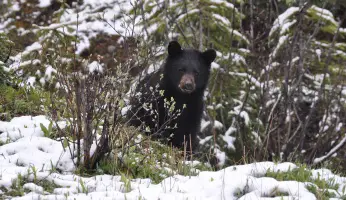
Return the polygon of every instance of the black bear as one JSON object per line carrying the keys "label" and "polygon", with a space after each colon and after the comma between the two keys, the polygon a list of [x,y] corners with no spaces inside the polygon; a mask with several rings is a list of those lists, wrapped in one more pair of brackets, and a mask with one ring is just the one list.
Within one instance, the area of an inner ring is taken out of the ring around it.
{"label": "black bear", "polygon": [[178,42],[173,41],[168,44],[168,55],[163,65],[158,72],[149,75],[140,82],[136,90],[136,96],[131,99],[130,104],[132,106],[128,113],[128,117],[130,117],[130,124],[136,126],[140,126],[151,135],[157,138],[165,139],[169,144],[179,148],[186,147],[188,151],[193,151],[197,144],[197,134],[199,133],[201,120],[204,108],[203,97],[209,79],[211,64],[214,60],[216,56],[215,50],[209,49],[203,52],[193,49],[182,49]]}

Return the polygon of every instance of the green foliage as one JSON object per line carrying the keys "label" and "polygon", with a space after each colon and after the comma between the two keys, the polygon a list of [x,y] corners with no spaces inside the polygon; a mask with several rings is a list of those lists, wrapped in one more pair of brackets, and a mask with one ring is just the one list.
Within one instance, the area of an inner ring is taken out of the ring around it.
{"label": "green foliage", "polygon": [[[155,61],[149,55],[152,50],[166,45],[170,39],[176,39],[185,46],[197,48],[215,48],[218,52],[216,61],[213,66],[208,92],[207,102],[208,114],[214,119],[222,123],[222,127],[216,129],[204,145],[209,152],[216,149],[225,152],[228,158],[227,164],[263,159],[263,157],[255,158],[259,152],[268,155],[274,159],[294,161],[296,157],[287,158],[299,142],[299,138],[291,136],[302,136],[301,130],[305,125],[303,120],[310,109],[303,109],[298,102],[311,103],[311,99],[319,98],[323,102],[317,108],[317,114],[312,115],[316,118],[307,129],[304,151],[311,150],[305,154],[296,153],[303,158],[306,154],[311,164],[312,155],[320,156],[337,144],[344,127],[338,133],[334,130],[338,122],[344,125],[345,95],[341,96],[346,74],[344,68],[346,60],[345,23],[341,23],[346,5],[345,1],[327,0],[315,0],[308,2],[305,12],[300,12],[301,1],[287,0],[270,3],[264,0],[250,1],[227,0],[223,1],[199,0],[193,1],[147,0],[140,3],[130,14],[146,18],[138,23],[143,29],[144,36],[135,39],[146,44],[146,48],[139,48],[140,59],[146,60],[145,64],[151,65]],[[58,110],[57,118],[74,118],[73,106],[66,106],[66,102],[58,100],[51,106],[50,99],[56,100],[62,90],[57,89],[55,73],[59,72],[69,77],[67,83],[74,83],[72,73],[81,71],[82,63],[75,63],[80,58],[75,53],[75,42],[97,33],[75,33],[75,23],[64,23],[59,26],[49,26],[51,22],[57,24],[62,21],[61,16],[66,12],[63,4],[53,13],[45,14],[42,21],[49,20],[49,22],[35,22],[28,20],[14,20],[5,29],[5,33],[0,33],[0,84],[10,82],[12,74],[2,67],[10,63],[3,63],[11,53],[12,45],[22,53],[26,47],[36,42],[41,45],[30,53],[22,54],[22,63],[16,71],[24,79],[35,76],[36,84],[53,93],[49,96],[36,89],[21,88],[15,89],[8,86],[0,86],[0,113],[6,113],[0,118],[7,120],[17,115],[42,113],[41,104],[48,110]],[[104,162],[99,165],[101,170],[113,173],[120,172],[132,177],[152,177],[156,182],[166,176],[167,171],[153,167],[158,160],[173,166],[174,170],[184,174],[190,170],[179,164],[182,158],[161,160],[160,155],[147,156],[135,146],[117,150],[125,153],[115,162]],[[343,168],[345,150],[330,160],[335,168]],[[295,11],[274,30],[273,22],[286,11]],[[33,4],[18,15],[29,16],[41,8]],[[54,130],[50,127],[40,126],[46,137],[54,137]],[[296,83],[300,86],[291,91],[292,96],[284,93],[284,83],[287,79],[288,89],[293,89]],[[320,124],[326,122],[330,129],[317,134]],[[140,160],[149,165],[138,169],[133,164]],[[0,15],[0,21],[4,22],[4,17],[14,17],[16,12]],[[235,138],[234,149],[229,147],[227,137]],[[80,20],[93,21],[97,11]],[[63,141],[65,148],[69,139],[74,140],[77,134],[72,134]],[[342,26],[333,46],[333,39],[340,23]],[[6,8],[0,8],[0,13],[12,6],[12,1],[7,1]],[[292,113],[292,123],[286,123],[287,113]],[[317,95],[321,83],[325,84],[321,94]],[[67,126],[66,133],[74,133],[72,128]],[[96,43],[91,49],[105,47]],[[158,50],[160,59],[167,55]],[[158,150],[163,154],[175,150]],[[280,95],[285,97],[274,106]],[[120,108],[126,105],[120,97]],[[169,99],[170,111],[175,107]],[[21,31],[31,34],[21,35]],[[72,102],[76,99],[72,97],[68,101]],[[17,43],[9,42],[8,37]],[[43,28],[32,24],[41,24]],[[317,135],[324,136],[317,139]],[[330,146],[331,141],[336,142]],[[113,60],[114,54],[109,59]]]}
{"label": "green foliage", "polygon": [[9,190],[6,189],[5,191],[5,195],[11,196],[14,197],[23,196],[25,194],[25,190],[24,190],[23,186],[25,183],[25,178],[20,174],[19,173],[16,180],[15,178],[12,182],[12,184]]}
{"label": "green foliage", "polygon": [[121,174],[126,187],[126,180],[136,178],[150,178],[154,183],[158,183],[169,176],[176,174],[187,175],[195,175],[200,170],[211,170],[211,168],[201,163],[192,165],[188,162],[184,162],[184,158],[181,152],[171,148],[156,141],[151,141],[150,139],[143,136],[138,136],[142,138],[140,143],[136,138],[137,143],[124,147],[121,149],[113,149],[111,155],[102,160],[98,166],[97,173],[116,174]]}
{"label": "green foliage", "polygon": [[125,174],[121,174],[121,180],[124,184],[124,188],[125,192],[130,192],[131,190],[131,179],[128,178]]}
{"label": "green foliage", "polygon": [[52,136],[53,128],[53,122],[49,122],[51,123],[49,125],[47,129],[41,122],[40,125],[42,132],[43,130],[44,136],[45,137],[50,137]]}
{"label": "green foliage", "polygon": [[290,170],[286,172],[275,172],[268,170],[266,174],[266,176],[275,178],[276,180],[281,181],[296,181],[300,182],[307,183],[306,188],[311,192],[316,195],[317,199],[328,199],[336,196],[335,195],[335,194],[330,191],[330,189],[337,191],[340,185],[336,183],[334,179],[330,179],[326,181],[326,180],[321,178],[319,174],[317,178],[313,178],[312,173],[310,169],[308,169],[306,165],[302,165],[298,167],[298,168]]}
{"label": "green foliage", "polygon": [[31,52],[27,54],[22,57],[23,62],[26,61],[32,61],[27,64],[20,66],[15,72],[22,70],[25,75],[23,78],[25,80],[30,77],[35,77],[35,86],[40,86],[44,89],[48,91],[56,91],[56,71],[63,68],[65,73],[66,72],[72,73],[73,71],[70,67],[75,66],[73,62],[74,54],[71,50],[73,46],[76,41],[76,37],[72,36],[60,31],[54,29],[52,30],[38,30],[37,34],[40,38],[40,44],[42,48],[36,52]]}
{"label": "green foliage", "polygon": [[9,56],[11,55],[11,51],[13,44],[13,42],[9,40],[7,36],[3,33],[0,33],[0,85],[2,84],[9,83],[11,79],[10,75],[4,68],[9,60]]}
{"label": "green foliage", "polygon": [[52,193],[55,191],[53,190],[62,186],[60,186],[54,183],[54,181],[52,182],[45,179],[41,179],[43,180],[40,180],[34,183],[37,184],[39,186],[41,186],[44,190],[45,191],[51,193]]}
{"label": "green foliage", "polygon": [[294,180],[300,182],[309,182],[311,179],[312,173],[310,170],[306,169],[306,165],[303,165],[295,169],[292,169],[286,172],[275,172],[268,170],[266,174],[266,176],[275,178],[276,180],[281,181]]}
{"label": "green foliage", "polygon": [[0,85],[0,113],[6,113],[6,120],[10,119],[13,117],[21,115],[33,115],[42,114],[43,112],[41,107],[42,103],[42,96],[44,93],[38,90],[31,87],[29,88],[20,87],[18,88],[14,88],[10,86],[4,85]]}
{"label": "green foliage", "polygon": [[[329,34],[333,35],[337,32],[338,26],[338,24],[332,15],[333,14],[329,15],[328,11],[324,10],[325,11],[320,11],[321,8],[318,8],[317,6],[313,6],[307,10],[307,17],[309,21],[312,21],[319,22],[320,25],[321,23],[321,31],[325,33],[325,34]],[[343,31],[339,33],[339,36],[341,40],[346,38],[346,32],[343,32]]]}
{"label": "green foliage", "polygon": [[[83,183],[82,177],[81,179],[80,177],[79,183],[81,187],[82,190],[78,192],[81,192],[87,194],[88,192],[87,186],[86,188],[84,181]],[[79,191],[79,186],[78,189]]]}
{"label": "green foliage", "polygon": [[[10,56],[12,47],[15,44],[11,41],[10,41],[8,37],[4,33],[0,33],[0,67],[5,63],[9,56]],[[3,64],[1,64],[2,62]]]}
{"label": "green foliage", "polygon": [[[158,2],[153,0],[144,1],[144,5],[140,4],[134,9],[139,9],[139,7],[143,7],[143,11],[147,17],[146,19],[141,21],[141,24],[147,33],[157,41],[167,41],[169,35],[181,35],[178,40],[183,44],[193,44],[194,47],[198,47],[200,42],[199,38],[202,38],[203,46],[209,46],[209,44],[213,44],[219,50],[223,52],[229,52],[231,42],[237,42],[239,46],[248,44],[248,40],[237,30],[240,26],[241,19],[244,17],[235,7],[232,3],[236,1],[229,1],[219,2],[207,0],[189,1],[178,1],[174,2],[162,0]],[[131,13],[134,14],[136,10],[132,10]],[[202,32],[198,31],[202,29]]]}
{"label": "green foliage", "polygon": [[4,66],[4,64],[3,66],[1,60],[0,62],[0,84],[4,84],[8,82],[9,76],[9,75],[7,71],[5,71]]}
{"label": "green foliage", "polygon": [[[136,13],[139,17],[147,16],[140,23],[146,36],[150,41],[154,41],[154,45],[162,46],[162,41],[168,41],[171,39],[177,39],[183,46],[196,48],[202,50],[212,47],[218,51],[216,62],[218,67],[212,70],[212,74],[210,80],[210,95],[208,99],[208,108],[218,106],[218,109],[208,109],[209,113],[214,119],[218,119],[224,125],[226,129],[233,124],[233,119],[240,118],[239,128],[236,134],[245,136],[241,141],[250,141],[245,146],[252,146],[252,140],[247,139],[247,136],[252,137],[250,126],[254,126],[258,129],[258,123],[249,124],[245,124],[242,118],[237,114],[230,114],[233,107],[239,106],[238,102],[243,102],[246,96],[239,98],[250,87],[246,77],[229,74],[229,72],[236,72],[242,73],[247,72],[245,59],[250,52],[246,49],[250,42],[245,34],[241,31],[242,21],[247,17],[238,9],[245,2],[235,1],[212,1],[208,0],[188,1],[160,1],[148,0],[139,5],[131,11],[131,15]],[[214,148],[221,149],[230,155],[235,150],[225,148],[228,142],[224,140],[223,132],[207,140],[202,149],[207,149],[204,154]],[[256,106],[255,100],[251,95],[247,103]],[[244,106],[244,112],[248,111],[251,106]],[[240,149],[242,149],[243,142],[239,143]],[[252,91],[259,91],[254,89]]]}
{"label": "green foliage", "polygon": [[311,184],[312,185],[307,185],[307,189],[314,194],[315,194],[316,198],[320,200],[327,200],[331,198],[335,197],[335,194],[332,193],[328,191],[328,188],[325,188],[321,189],[315,185]]}
{"label": "green foliage", "polygon": [[[37,178],[37,168],[35,166],[31,166],[28,170],[28,174],[32,174],[34,177],[33,178],[33,182],[36,183],[38,179]],[[30,171],[31,169],[31,173]]]}
{"label": "green foliage", "polygon": [[[44,187],[43,188],[45,192],[53,193],[53,192],[55,188],[59,188],[60,186],[46,179],[41,179],[40,181],[37,175],[37,169],[33,166],[27,170],[31,172],[29,172],[28,175],[24,176],[19,173],[17,176],[17,178],[12,181],[12,186],[11,184],[10,188],[2,187],[0,188],[4,193],[5,196],[16,197],[22,196],[26,193],[31,192],[28,190],[23,188],[24,184],[32,182],[38,186]],[[33,179],[32,181],[29,179],[30,175],[33,175]],[[0,200],[2,198],[1,194],[0,196]]]}

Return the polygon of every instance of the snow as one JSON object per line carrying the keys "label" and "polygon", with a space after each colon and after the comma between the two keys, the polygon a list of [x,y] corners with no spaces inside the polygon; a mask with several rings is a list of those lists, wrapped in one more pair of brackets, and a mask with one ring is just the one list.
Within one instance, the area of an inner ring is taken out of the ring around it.
{"label": "snow", "polygon": [[40,0],[39,3],[39,7],[41,8],[45,8],[51,5],[51,0]]}
{"label": "snow", "polygon": [[103,68],[101,64],[96,61],[91,62],[93,63],[88,64],[88,65],[87,67],[90,73],[97,72],[98,72],[102,73],[103,72]]}
{"label": "snow", "polygon": [[236,140],[236,138],[232,136],[224,135],[223,137],[222,135],[222,139],[226,142],[228,150],[229,149],[231,149],[235,151],[236,149],[234,144]]}
{"label": "snow", "polygon": [[[339,28],[339,32],[342,33],[346,33],[346,28]],[[341,45],[343,45],[342,42]],[[336,46],[338,46],[337,43]],[[340,45],[340,44],[339,43],[339,45]]]}
{"label": "snow", "polygon": [[90,43],[89,38],[84,35],[83,34],[80,38],[80,41],[77,46],[76,54],[81,54],[84,50],[89,48],[90,47]]}
{"label": "snow", "polygon": [[[272,59],[276,57],[279,50],[283,45],[289,38],[287,35],[283,35],[285,36],[281,36],[279,39],[278,43],[273,51],[269,56],[270,59]],[[271,63],[271,60],[270,61]]]}
{"label": "snow", "polygon": [[322,52],[321,49],[316,49],[315,51],[319,61],[321,61],[321,56]]}
{"label": "snow", "polygon": [[[114,176],[105,174],[88,177],[83,177],[73,174],[75,168],[69,152],[63,148],[61,143],[55,140],[44,137],[39,124],[46,126],[51,122],[44,116],[24,116],[14,118],[9,122],[0,121],[1,141],[6,143],[0,147],[0,172],[1,176],[0,187],[10,188],[13,181],[17,179],[19,174],[26,178],[23,187],[27,190],[22,197],[11,198],[24,200],[41,199],[125,199],[131,200],[136,199],[208,199],[212,200],[223,199],[229,200],[238,199],[265,199],[264,197],[271,196],[278,192],[286,196],[276,198],[290,199],[294,198],[312,200],[317,198],[305,188],[309,184],[295,181],[280,181],[265,176],[268,170],[275,172],[283,172],[295,169],[296,165],[289,163],[260,162],[249,164],[232,166],[216,171],[200,171],[198,175],[192,176],[173,175],[164,179],[158,184],[153,184],[150,179],[137,179],[129,180],[129,184],[125,184],[120,176]],[[346,178],[336,175],[325,169],[313,170],[313,179],[322,178],[328,181],[332,178],[343,187],[346,183]],[[53,183],[58,186],[50,193],[38,184],[36,184],[43,180]],[[224,152],[214,148],[217,157],[221,164],[225,163],[226,157]],[[227,130],[228,135],[235,131],[233,127]],[[53,166],[59,169],[60,173],[52,171]],[[343,194],[342,188],[334,193]],[[187,162],[188,165],[194,165],[198,162]]]}
{"label": "snow", "polygon": [[[130,1],[101,0],[96,1],[94,0],[83,1],[83,4],[78,6],[78,12],[76,8],[66,8],[66,10],[63,14],[59,23],[53,23],[46,26],[42,26],[34,25],[33,33],[36,33],[41,30],[56,30],[67,35],[74,36],[78,36],[79,41],[77,42],[77,46],[76,53],[79,54],[86,48],[90,47],[90,39],[94,37],[99,33],[105,33],[109,35],[115,35],[122,34],[122,36],[130,36],[128,32],[129,32],[128,27],[124,26],[124,21],[128,19],[126,16],[122,17],[121,20],[114,21],[115,17],[120,16],[123,10],[128,10],[131,8]],[[40,7],[45,7],[50,5],[51,0],[40,0]],[[72,33],[65,28],[73,28]],[[140,28],[136,29],[136,33],[139,33]]]}
{"label": "snow", "polygon": [[238,31],[234,29],[230,29],[229,27],[228,31],[229,29],[229,33],[233,34],[239,37],[248,44],[250,44],[249,40],[242,34]]}
{"label": "snow", "polygon": [[13,22],[13,19],[10,18],[8,19],[7,20],[0,23],[0,33],[1,33],[5,32],[3,31],[5,28],[6,27],[12,22]]}
{"label": "snow", "polygon": [[27,47],[26,46],[25,52],[30,52],[41,49],[42,48],[41,44],[40,44],[37,42],[36,42],[31,45]]}
{"label": "snow", "polygon": [[316,41],[315,39],[314,43],[319,46],[324,47],[329,47],[330,45],[330,44],[319,41]]}
{"label": "snow", "polygon": [[216,156],[218,160],[218,164],[219,166],[223,166],[225,164],[226,160],[226,156],[225,152],[220,151],[219,149],[215,148],[214,150],[215,156]]}
{"label": "snow", "polygon": [[151,64],[148,68],[148,69],[143,71],[142,76],[143,77],[147,75],[151,74],[158,71],[160,68],[162,64],[162,61],[156,64]]}
{"label": "snow", "polygon": [[[345,195],[346,181],[346,177],[342,177],[334,174],[328,169],[323,168],[321,169],[312,170],[312,178],[316,180],[324,180],[328,183],[338,184],[339,186],[336,192],[334,189],[334,194],[338,197],[344,195]],[[333,190],[329,189],[329,191],[333,192]]]}
{"label": "snow", "polygon": [[20,7],[19,7],[18,3],[14,3],[12,6],[12,10],[15,11],[20,11]]}
{"label": "snow", "polygon": [[230,135],[237,130],[235,129],[237,128],[230,126],[232,127],[229,127],[225,134],[226,135]]}
{"label": "snow", "polygon": [[[45,116],[37,116],[35,117],[27,116],[13,118],[10,122],[4,122],[0,121],[0,141],[3,143],[9,143],[0,147],[0,154],[3,155],[0,159],[0,174],[7,174],[1,178],[0,185],[3,183],[10,184],[5,182],[16,177],[18,172],[23,172],[25,167],[14,167],[13,164],[29,167],[34,165],[37,169],[44,170],[51,170],[52,167],[55,166],[63,171],[72,171],[74,168],[68,153],[65,152],[60,142],[43,137],[43,132],[40,127],[40,123],[47,128],[50,122]],[[63,127],[63,122],[58,124]]]}
{"label": "snow", "polygon": [[177,18],[176,20],[179,21],[183,19],[189,15],[191,15],[200,11],[197,9],[191,9],[193,10],[189,10],[188,12],[182,14],[178,17]]}
{"label": "snow", "polygon": [[246,61],[244,57],[236,53],[231,53],[232,61],[238,64],[242,64],[246,65]]}
{"label": "snow", "polygon": [[43,116],[38,116],[34,117],[28,116],[21,116],[23,117],[19,117],[13,118],[10,122],[6,122],[0,121],[0,132],[4,132],[0,135],[0,141],[2,142],[6,142],[7,140],[14,141],[15,141],[23,137],[42,136],[43,136],[43,133],[40,128],[40,124],[41,122],[44,126],[48,126],[50,121]]}
{"label": "snow", "polygon": [[26,81],[19,84],[21,87],[26,86],[33,86],[36,81],[36,77],[30,76]]}
{"label": "snow", "polygon": [[214,123],[214,127],[217,129],[222,129],[223,128],[223,124],[219,121],[215,120]]}
{"label": "snow", "polygon": [[343,126],[343,123],[340,122],[340,124],[339,122],[335,129],[335,131],[340,131]]}
{"label": "snow", "polygon": [[280,35],[282,35],[286,33],[292,25],[294,25],[297,21],[298,20],[293,20],[290,22],[288,22],[284,24],[281,26]]}
{"label": "snow", "polygon": [[51,65],[47,65],[46,68],[45,75],[48,80],[50,80],[52,76],[53,73],[56,73],[56,71]]}
{"label": "snow", "polygon": [[[271,37],[273,33],[284,26],[284,24],[288,23],[289,22],[291,24],[293,23],[288,21],[291,20],[289,18],[294,14],[299,11],[299,8],[297,7],[289,7],[284,13],[280,14],[276,20],[275,20],[272,28],[269,34],[270,38]],[[286,25],[286,29],[287,27],[289,25]]]}
{"label": "snow", "polygon": [[[235,53],[231,52],[233,53],[228,53],[225,55],[224,56],[221,52],[217,51],[216,50],[217,56],[218,57],[219,57],[226,60],[231,58],[230,57],[231,55],[232,62],[236,63],[237,64],[241,64],[246,65],[246,60],[242,55]],[[212,68],[219,68],[219,65],[218,64],[213,62],[212,64]]]}
{"label": "snow", "polygon": [[247,73],[231,72],[229,72],[229,75],[234,76],[245,77],[249,79],[251,83],[252,83],[257,87],[261,88],[263,85],[264,84],[259,81],[254,77]]}
{"label": "snow", "polygon": [[314,5],[313,6],[312,4],[311,9],[313,9],[318,12],[322,14],[330,17],[334,17],[332,13],[331,11],[330,13],[330,11],[326,9],[320,8]]}
{"label": "snow", "polygon": [[234,9],[235,8],[233,4],[226,1],[220,0],[210,0],[210,2],[217,4],[221,4],[231,9]]}
{"label": "snow", "polygon": [[346,53],[345,52],[340,50],[336,50],[334,54],[332,55],[340,55],[346,57]]}
{"label": "snow", "polygon": [[22,186],[24,187],[22,188],[27,189],[31,191],[39,194],[43,194],[44,192],[44,191],[43,187],[37,185],[33,183],[27,183]]}
{"label": "snow", "polygon": [[241,116],[244,120],[246,125],[249,125],[250,121],[250,118],[247,112],[243,111],[241,111],[239,115],[240,115],[240,118]]}
{"label": "snow", "polygon": [[327,155],[317,158],[315,158],[313,162],[315,163],[319,163],[321,162],[335,153],[338,149],[342,148],[346,142],[346,134],[343,135],[345,135],[341,141],[330,150],[327,154]]}
{"label": "snow", "polygon": [[212,139],[212,136],[208,136],[202,139],[200,139],[199,143],[200,145],[204,145],[204,144]]}
{"label": "snow", "polygon": [[236,131],[236,128],[235,128],[231,126],[231,128],[230,126],[226,132],[225,133],[223,137],[222,135],[223,140],[226,142],[228,150],[229,149],[235,150],[235,147],[234,143],[236,140],[236,138],[230,135]]}
{"label": "snow", "polygon": [[26,61],[22,62],[22,57],[23,57],[30,54],[31,52],[40,50],[42,49],[42,45],[38,42],[36,42],[26,47],[25,50],[14,57],[11,57],[14,61],[10,66],[11,69],[17,69],[22,66],[29,65],[27,64],[32,64],[32,61]]}
{"label": "snow", "polygon": [[261,76],[262,76],[267,73],[271,71],[272,69],[278,67],[276,66],[280,66],[280,63],[276,62],[272,62],[274,63],[268,63],[270,64],[266,66],[265,69],[264,68],[261,72]]}
{"label": "snow", "polygon": [[228,26],[231,26],[231,22],[227,18],[215,13],[211,14],[213,15],[213,17],[217,19],[221,22]]}
{"label": "snow", "polygon": [[220,65],[215,62],[212,62],[211,65],[211,69],[217,70],[215,69],[220,69]]}
{"label": "snow", "polygon": [[332,13],[328,10],[321,8],[318,7],[314,5],[312,5],[309,10],[311,9],[312,10],[316,12],[317,12],[318,16],[321,17],[337,26],[338,24],[334,19],[334,17]]}
{"label": "snow", "polygon": [[121,114],[122,116],[126,116],[127,112],[131,109],[131,106],[125,106],[125,107],[121,109]]}
{"label": "snow", "polygon": [[201,121],[201,126],[200,130],[203,132],[211,123],[211,121],[207,121],[203,119]]}

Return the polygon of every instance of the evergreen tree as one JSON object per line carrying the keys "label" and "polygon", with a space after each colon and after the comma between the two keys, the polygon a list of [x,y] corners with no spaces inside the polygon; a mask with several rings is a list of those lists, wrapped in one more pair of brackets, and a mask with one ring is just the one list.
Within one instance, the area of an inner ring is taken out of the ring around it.
{"label": "evergreen tree", "polygon": [[3,33],[0,33],[0,84],[8,83],[8,82],[10,78],[8,73],[7,72],[8,70],[5,70],[5,66],[7,68],[8,64],[10,60],[11,51],[13,47],[13,42],[9,40],[7,36]]}

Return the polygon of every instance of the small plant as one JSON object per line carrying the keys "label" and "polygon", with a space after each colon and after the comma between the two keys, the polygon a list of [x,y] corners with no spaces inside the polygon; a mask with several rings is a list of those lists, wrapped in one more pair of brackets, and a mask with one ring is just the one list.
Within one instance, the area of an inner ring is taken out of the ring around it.
{"label": "small plant", "polygon": [[301,166],[295,169],[287,171],[288,172],[273,172],[268,170],[266,176],[275,178],[276,180],[281,181],[285,181],[292,180],[300,182],[304,182],[308,184],[307,185],[306,188],[312,193],[316,195],[317,199],[328,199],[334,197],[336,195],[329,191],[331,189],[338,190],[339,186],[333,179],[326,180],[322,179],[319,175],[317,178],[313,178],[312,173],[310,169],[308,169],[306,165],[301,165]]}
{"label": "small plant", "polygon": [[16,89],[10,86],[6,85],[0,84],[0,113],[7,113],[1,115],[5,118],[0,120],[9,120],[13,117],[21,115],[33,115],[42,114],[43,112],[41,108],[42,103],[41,102],[41,98],[43,94],[39,90],[32,88],[27,88],[21,87]]}
{"label": "small plant", "polygon": [[[80,191],[86,194],[88,193],[88,190],[83,181],[81,177],[79,180],[79,183],[81,187],[82,191]],[[78,189],[79,191],[79,188]]]}
{"label": "small plant", "polygon": [[11,184],[10,191],[9,189],[6,193],[6,195],[14,197],[17,196],[23,196],[25,193],[23,186],[25,183],[24,177],[20,174],[19,173],[16,180],[15,178],[12,182],[12,186]]}
{"label": "small plant", "polygon": [[4,141],[0,140],[0,146],[2,146],[6,144],[9,144],[11,142],[11,138],[7,136],[6,141]]}
{"label": "small plant", "polygon": [[51,193],[53,193],[55,188],[57,188],[61,187],[53,182],[51,182],[45,179],[43,179],[39,181],[36,184],[39,186],[43,187],[44,191]]}
{"label": "small plant", "polygon": [[44,136],[45,137],[51,137],[52,135],[53,126],[53,122],[49,122],[51,123],[47,126],[49,127],[47,129],[41,122],[40,125],[42,132],[43,130]]}
{"label": "small plant", "polygon": [[33,177],[33,182],[36,183],[38,179],[37,178],[37,170],[35,166],[31,166],[28,170],[29,173],[27,174],[32,174],[30,173],[30,169],[31,169]]}
{"label": "small plant", "polygon": [[276,178],[278,181],[293,180],[300,182],[307,182],[311,180],[312,173],[311,172],[311,171],[306,169],[306,165],[303,165],[295,169],[287,171],[288,172],[275,172],[268,170],[266,176]]}
{"label": "small plant", "polygon": [[51,168],[50,169],[50,173],[58,172],[57,171],[57,169],[51,160],[50,162]]}
{"label": "small plant", "polygon": [[109,156],[102,159],[97,169],[97,173],[103,173],[116,175],[117,174],[126,174],[126,177],[131,178],[149,178],[156,184],[160,182],[164,179],[175,174],[179,174],[187,176],[196,175],[199,170],[212,170],[202,163],[192,165],[192,162],[184,162],[183,153],[174,148],[163,144],[157,141],[150,140],[150,137],[144,136],[138,133],[137,130],[132,127],[123,127],[119,134],[126,138],[126,135],[135,135],[131,141],[122,145],[118,144],[111,144],[113,150]]}
{"label": "small plant", "polygon": [[124,184],[124,192],[130,192],[131,190],[131,179],[126,176],[126,175],[122,173],[121,176],[121,180]]}
{"label": "small plant", "polygon": [[322,189],[315,185],[311,184],[312,185],[308,185],[307,188],[311,193],[315,194],[316,198],[320,200],[327,200],[331,198],[335,197],[335,194],[332,193],[328,191],[328,188],[322,188]]}

